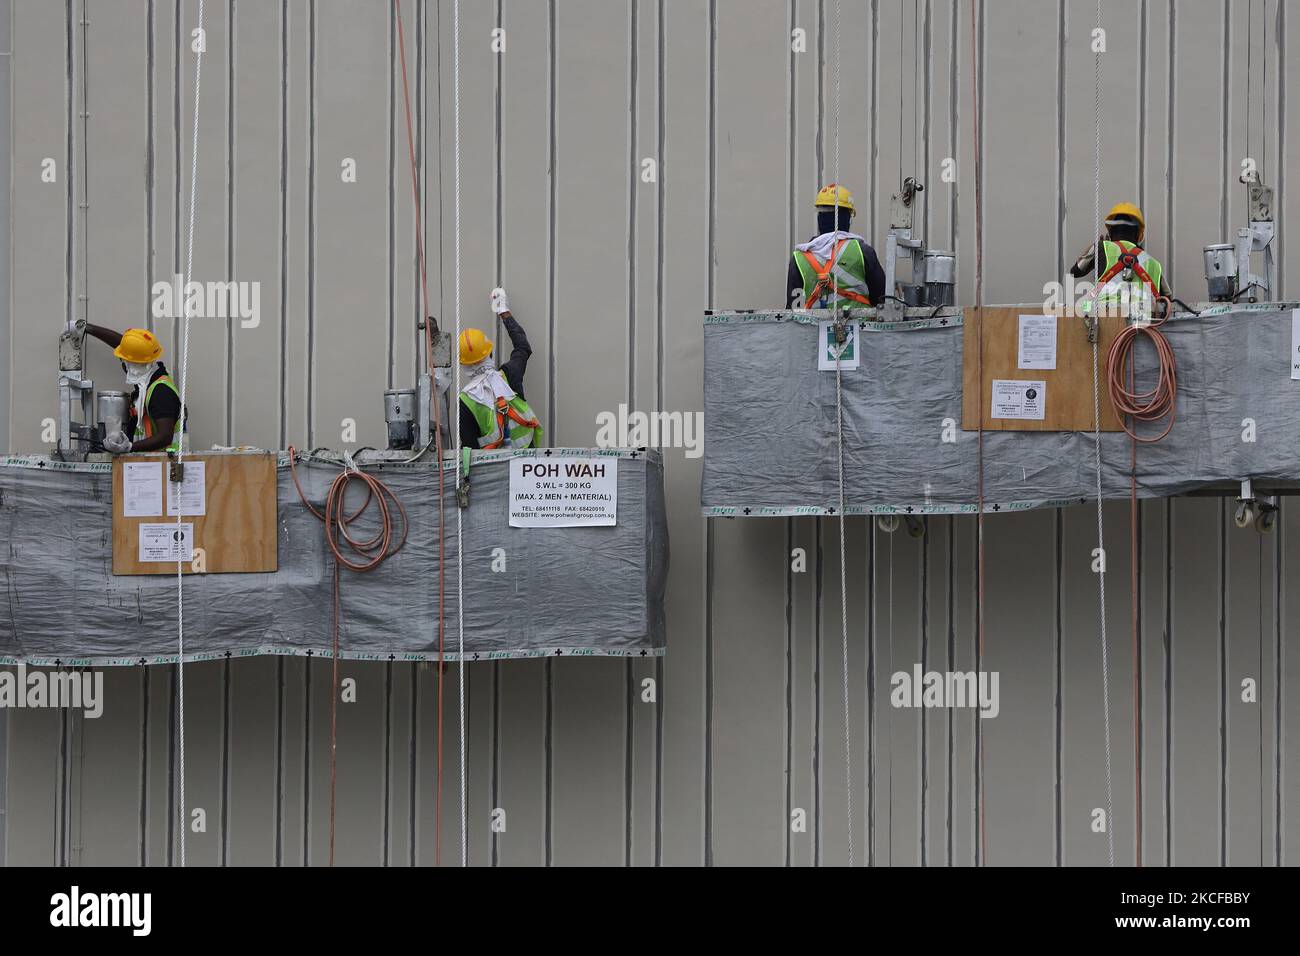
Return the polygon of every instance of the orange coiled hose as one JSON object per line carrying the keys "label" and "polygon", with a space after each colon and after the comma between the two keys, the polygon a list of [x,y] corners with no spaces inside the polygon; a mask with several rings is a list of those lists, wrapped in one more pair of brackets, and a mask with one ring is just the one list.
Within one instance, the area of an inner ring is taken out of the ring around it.
{"label": "orange coiled hose", "polygon": [[[1176,361],[1171,347],[1160,329],[1166,320],[1163,316],[1149,323],[1129,324],[1119,331],[1109,349],[1107,359],[1107,379],[1110,398],[1125,432],[1137,442],[1154,443],[1168,435],[1174,423],[1177,392],[1177,376]],[[1142,334],[1149,338],[1156,352],[1158,376],[1155,385],[1148,391],[1138,392],[1134,383],[1134,347]],[[1145,437],[1137,434],[1137,422],[1158,422],[1165,419],[1167,423],[1159,434]],[[1169,300],[1161,296],[1161,300],[1169,307]]]}

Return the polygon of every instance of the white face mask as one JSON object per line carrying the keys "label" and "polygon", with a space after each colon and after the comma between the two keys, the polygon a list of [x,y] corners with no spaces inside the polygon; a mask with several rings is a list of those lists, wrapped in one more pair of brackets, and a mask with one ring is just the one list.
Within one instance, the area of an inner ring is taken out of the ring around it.
{"label": "white face mask", "polygon": [[139,363],[124,362],[127,384],[142,387],[146,385],[156,366],[157,362]]}

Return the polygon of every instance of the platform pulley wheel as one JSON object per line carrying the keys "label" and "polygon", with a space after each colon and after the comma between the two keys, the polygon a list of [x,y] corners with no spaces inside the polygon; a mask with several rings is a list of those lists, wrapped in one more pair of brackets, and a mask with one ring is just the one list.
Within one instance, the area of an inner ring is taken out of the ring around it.
{"label": "platform pulley wheel", "polygon": [[877,526],[881,531],[892,534],[898,527],[900,522],[897,515],[879,515],[876,520]]}
{"label": "platform pulley wheel", "polygon": [[1277,512],[1275,508],[1265,508],[1260,508],[1254,519],[1254,526],[1256,531],[1261,534],[1268,534],[1272,532],[1276,525]]}

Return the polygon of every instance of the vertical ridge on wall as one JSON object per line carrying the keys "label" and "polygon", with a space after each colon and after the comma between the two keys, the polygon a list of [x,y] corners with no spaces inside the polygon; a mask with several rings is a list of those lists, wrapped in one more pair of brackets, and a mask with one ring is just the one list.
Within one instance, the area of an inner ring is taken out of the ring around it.
{"label": "vertical ridge on wall", "polygon": [[[386,133],[385,139],[386,213],[385,233],[387,266],[385,295],[386,321],[385,343],[386,359],[386,388],[394,388],[395,340],[396,333],[395,270],[395,207],[398,185],[396,138],[400,135],[404,125],[404,102],[401,122],[398,121],[396,75],[402,54],[397,53],[396,8],[391,3],[388,7],[388,39],[386,55],[387,82]],[[418,376],[421,361],[416,356],[415,369]],[[408,171],[408,178],[414,175],[414,171]]]}
{"label": "vertical ridge on wall", "polygon": [[[637,157],[638,87],[638,0],[628,0],[627,131],[627,163],[626,254],[627,266],[625,290],[627,315],[626,394],[629,409],[637,409],[636,382],[636,347],[637,325],[636,269],[637,189],[639,166]],[[632,660],[627,658],[623,663],[625,685],[623,759],[624,823],[623,866],[631,866],[633,861],[633,770],[635,706],[634,676]]]}
{"label": "vertical ridge on wall", "polygon": [[[548,157],[547,312],[548,340],[550,344],[548,355],[548,383],[547,430],[554,437],[555,430],[557,378],[556,369],[556,257],[557,235],[557,177],[556,173],[557,143],[557,41],[555,0],[548,0],[547,16],[548,50],[547,70],[548,112]],[[545,769],[544,778],[544,863],[550,867],[554,858],[553,834],[554,814],[554,758],[553,735],[554,713],[554,678],[552,661],[548,658],[544,664],[545,703],[543,716]]]}
{"label": "vertical ridge on wall", "polygon": [[[656,159],[659,169],[659,187],[656,193],[656,268],[655,293],[656,308],[655,391],[655,407],[657,412],[664,412],[665,282],[665,192],[667,185],[665,167],[666,129],[665,80],[665,0],[657,0],[656,73]],[[654,865],[661,866],[663,861],[664,735],[665,666],[661,655],[655,658],[655,682],[659,695],[654,711]]]}
{"label": "vertical ridge on wall", "polygon": [[1275,612],[1274,653],[1275,694],[1274,699],[1274,831],[1273,866],[1284,866],[1283,755],[1285,751],[1283,727],[1285,672],[1283,665],[1283,635],[1285,631],[1285,603],[1283,599],[1284,561],[1287,510],[1281,506],[1275,530],[1274,553],[1274,578],[1273,585]]}
{"label": "vertical ridge on wall", "polygon": [[280,186],[279,207],[279,312],[281,317],[279,325],[279,358],[278,447],[285,448],[288,443],[288,377],[287,373],[288,333],[287,309],[288,305],[288,139],[289,135],[288,120],[289,47],[288,42],[288,0],[281,0],[279,21],[280,47],[280,156],[279,179]]}
{"label": "vertical ridge on wall", "polygon": [[1165,504],[1165,550],[1166,556],[1164,589],[1165,593],[1164,624],[1162,636],[1163,650],[1164,762],[1164,793],[1163,820],[1164,864],[1167,868],[1173,865],[1173,842],[1172,838],[1173,798],[1172,776],[1173,770],[1173,647],[1172,643],[1174,582],[1173,567],[1174,526],[1172,500],[1166,499]]}
{"label": "vertical ridge on wall", "polygon": [[[704,676],[705,698],[703,735],[704,739],[703,862],[706,867],[714,865],[713,827],[714,679],[714,634],[713,630],[714,574],[714,526],[706,522],[703,530],[705,587],[703,631],[704,635]],[[705,236],[707,309],[716,309],[715,289],[716,278],[717,171],[716,117],[717,105],[717,0],[708,0],[708,30],[707,153],[706,166],[708,215]]]}

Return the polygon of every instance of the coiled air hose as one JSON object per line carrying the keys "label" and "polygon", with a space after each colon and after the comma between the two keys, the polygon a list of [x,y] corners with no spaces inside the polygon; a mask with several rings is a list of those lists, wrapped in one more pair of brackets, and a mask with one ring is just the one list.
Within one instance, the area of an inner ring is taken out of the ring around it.
{"label": "coiled air hose", "polygon": [[[1116,336],[1109,349],[1107,357],[1107,379],[1109,396],[1125,432],[1138,443],[1157,443],[1168,435],[1174,423],[1177,392],[1177,373],[1175,357],[1167,339],[1159,329],[1167,319],[1163,316],[1148,323],[1126,324]],[[1138,391],[1134,383],[1134,349],[1141,335],[1149,338],[1157,357],[1157,379],[1150,391]],[[1138,422],[1159,422],[1166,419],[1165,426],[1159,434],[1143,436],[1137,433]],[[1166,305],[1168,314],[1169,300],[1161,296]]]}

